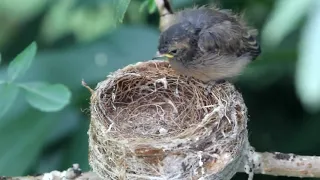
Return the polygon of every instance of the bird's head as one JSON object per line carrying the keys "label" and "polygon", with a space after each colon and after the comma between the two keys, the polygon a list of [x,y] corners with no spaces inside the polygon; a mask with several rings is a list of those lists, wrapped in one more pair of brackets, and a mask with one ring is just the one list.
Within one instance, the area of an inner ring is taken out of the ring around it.
{"label": "bird's head", "polygon": [[198,33],[196,29],[192,27],[191,23],[186,22],[184,23],[180,23],[173,25],[161,33],[159,40],[158,48],[158,52],[157,56],[160,57],[166,57],[170,60],[177,60],[181,59],[188,60],[185,58],[191,58],[193,50],[197,47],[197,35]]}

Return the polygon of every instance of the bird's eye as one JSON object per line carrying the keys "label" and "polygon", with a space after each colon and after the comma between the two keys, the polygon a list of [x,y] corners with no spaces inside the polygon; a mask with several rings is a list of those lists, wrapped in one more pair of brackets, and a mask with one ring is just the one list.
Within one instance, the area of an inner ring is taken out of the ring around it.
{"label": "bird's eye", "polygon": [[177,53],[177,49],[173,49],[175,50],[171,50],[170,53],[171,54],[176,54]]}

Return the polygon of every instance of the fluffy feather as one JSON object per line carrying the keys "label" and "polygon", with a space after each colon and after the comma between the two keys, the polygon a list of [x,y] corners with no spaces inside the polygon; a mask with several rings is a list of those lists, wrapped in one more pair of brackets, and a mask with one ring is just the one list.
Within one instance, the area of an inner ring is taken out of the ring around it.
{"label": "fluffy feather", "polygon": [[162,32],[160,36],[158,49],[161,54],[170,54],[174,56],[169,62],[176,71],[184,75],[192,76],[204,81],[219,80],[232,77],[238,75],[246,66],[249,62],[254,60],[260,55],[261,51],[260,46],[256,39],[256,30],[248,27],[242,18],[234,14],[228,10],[223,10],[213,7],[203,7],[198,8],[186,9],[175,14],[170,26],[166,30]]}

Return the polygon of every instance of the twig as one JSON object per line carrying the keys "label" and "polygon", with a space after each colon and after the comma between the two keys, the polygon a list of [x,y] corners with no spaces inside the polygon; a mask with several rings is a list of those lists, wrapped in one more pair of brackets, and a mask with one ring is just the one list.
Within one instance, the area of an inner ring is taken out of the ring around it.
{"label": "twig", "polygon": [[91,172],[86,172],[79,176],[72,179],[70,179],[63,177],[54,176],[54,174],[56,174],[61,173],[58,171],[53,171],[49,173],[53,175],[49,177],[48,175],[46,176],[42,175],[38,176],[33,176],[15,177],[0,177],[1,180],[102,180],[102,179],[98,177],[95,173]]}
{"label": "twig", "polygon": [[320,157],[316,156],[304,156],[292,154],[286,154],[277,152],[273,153],[266,152],[262,153],[257,152],[253,152],[250,156],[253,161],[252,164],[254,174],[262,174],[276,176],[301,177],[305,177],[320,178]]}
{"label": "twig", "polygon": [[92,95],[94,92],[94,90],[89,87],[83,79],[82,80],[81,84],[82,82],[82,86],[83,86],[88,89],[91,93]]}
{"label": "twig", "polygon": [[15,177],[6,177],[0,176],[0,180],[103,180],[94,173],[92,172],[88,172],[82,173],[80,168],[78,164],[74,164],[73,167],[68,169],[68,170],[61,172],[55,170],[48,173],[44,173],[43,175],[35,176]]}

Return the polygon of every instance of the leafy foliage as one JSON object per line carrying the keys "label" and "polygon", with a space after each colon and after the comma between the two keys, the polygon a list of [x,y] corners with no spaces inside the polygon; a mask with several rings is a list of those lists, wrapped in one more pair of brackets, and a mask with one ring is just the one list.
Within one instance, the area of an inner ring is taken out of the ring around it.
{"label": "leafy foliage", "polygon": [[309,12],[309,18],[303,32],[300,46],[300,55],[297,67],[297,72],[296,81],[297,91],[302,102],[310,112],[315,112],[319,111],[320,107],[320,70],[319,72],[320,63],[319,59],[320,55],[319,46],[320,48],[320,25],[319,27],[320,21],[320,1],[314,0],[312,4],[313,6]]}
{"label": "leafy foliage", "polygon": [[[39,153],[43,147],[45,141],[52,127],[58,121],[52,121],[45,119],[45,115],[33,111],[29,111],[22,114],[24,118],[20,118],[9,122],[4,126],[0,127],[0,142],[4,144],[0,148],[0,152],[2,155],[0,158],[0,175],[15,175],[24,173],[35,161],[39,155]],[[19,123],[19,126],[16,125]]]}
{"label": "leafy foliage", "polygon": [[298,1],[286,0],[282,0],[280,1],[276,1],[276,5],[275,8],[271,14],[269,20],[266,24],[264,29],[263,30],[263,42],[267,45],[271,46],[275,46],[279,44],[285,37],[295,29],[299,22],[306,14],[313,0],[302,0]]}
{"label": "leafy foliage", "polygon": [[12,105],[15,100],[17,97],[19,90],[19,89],[16,85],[7,83],[4,83],[0,84],[0,100],[1,98],[0,105],[0,118],[7,112]]}
{"label": "leafy foliage", "polygon": [[275,8],[270,16],[269,20],[266,24],[263,34],[263,41],[267,47],[273,47],[278,46],[281,41],[288,35],[294,31],[301,20],[305,17],[309,18],[303,30],[301,38],[299,61],[298,60],[296,79],[296,86],[298,95],[306,109],[311,112],[317,112],[320,107],[320,78],[320,71],[318,70],[320,66],[319,56],[320,56],[318,48],[320,44],[319,28],[320,16],[319,10],[320,8],[319,1],[315,0],[296,1],[284,0],[282,1],[277,1]]}
{"label": "leafy foliage", "polygon": [[113,4],[115,9],[114,18],[118,21],[122,22],[122,21],[124,17],[124,15],[129,5],[130,1],[131,0],[112,0],[113,2]]}
{"label": "leafy foliage", "polygon": [[68,105],[71,96],[71,92],[64,86],[60,84],[56,84],[52,85],[44,83],[26,83],[28,84],[23,84],[19,86],[26,90],[26,98],[29,104],[34,107],[43,111],[49,112],[52,111],[56,111],[61,110],[67,103]]}
{"label": "leafy foliage", "polygon": [[60,110],[70,102],[71,93],[68,88],[61,84],[51,85],[42,82],[38,83],[31,83],[21,84],[13,82],[18,78],[23,76],[28,69],[29,69],[36,54],[37,46],[35,42],[33,42],[13,59],[9,64],[7,72],[8,76],[7,83],[4,79],[2,84],[0,84],[0,90],[2,98],[0,106],[0,116],[1,118],[4,114],[11,106],[14,102],[19,92],[19,88],[23,88],[27,92],[26,97],[30,105],[40,110],[48,112],[51,111],[56,111]]}
{"label": "leafy foliage", "polygon": [[141,12],[145,9],[147,9],[149,14],[150,14],[154,13],[157,9],[157,7],[154,0],[144,0],[140,7],[139,11]]}
{"label": "leafy foliage", "polygon": [[8,74],[9,82],[13,81],[18,77],[24,75],[24,74],[29,68],[34,58],[36,53],[37,47],[35,42],[34,42],[28,46],[25,50],[15,57],[15,58],[9,65],[8,70]]}

